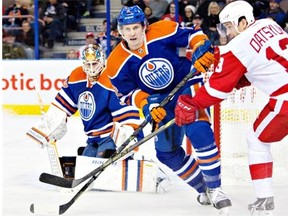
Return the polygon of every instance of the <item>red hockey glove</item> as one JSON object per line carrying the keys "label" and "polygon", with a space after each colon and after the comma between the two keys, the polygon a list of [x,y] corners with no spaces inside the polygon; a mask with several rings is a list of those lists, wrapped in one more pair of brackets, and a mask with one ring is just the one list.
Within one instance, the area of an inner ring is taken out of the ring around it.
{"label": "red hockey glove", "polygon": [[177,102],[174,112],[175,112],[175,123],[179,126],[192,123],[197,119],[197,113],[198,109],[196,105],[194,105],[192,98],[192,96],[188,95],[180,95]]}

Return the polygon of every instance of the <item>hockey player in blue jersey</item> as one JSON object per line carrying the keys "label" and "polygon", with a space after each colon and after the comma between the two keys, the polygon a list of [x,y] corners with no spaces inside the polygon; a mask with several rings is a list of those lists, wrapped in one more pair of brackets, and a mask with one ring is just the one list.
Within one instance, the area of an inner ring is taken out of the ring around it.
{"label": "hockey player in blue jersey", "polygon": [[107,74],[103,72],[105,65],[105,57],[103,52],[99,46],[91,44],[83,50],[82,65],[74,69],[69,76],[51,104],[48,111],[45,114],[44,122],[42,121],[36,126],[31,128],[27,134],[34,139],[44,145],[51,140],[59,140],[66,134],[66,125],[67,117],[74,115],[78,109],[84,127],[84,131],[88,138],[87,143],[82,155],[84,156],[105,158],[110,157],[115,150],[117,145],[121,145],[133,132],[138,126],[140,122],[139,111],[136,107],[121,104],[119,99],[117,98]]}
{"label": "hockey player in blue jersey", "polygon": [[[165,123],[174,118],[174,110],[177,99],[180,94],[189,94],[193,95],[202,83],[202,77],[201,73],[188,81],[183,88],[180,89],[169,103],[163,107],[157,106],[167,95],[190,71],[192,64],[199,72],[203,72],[214,62],[214,56],[210,51],[203,54],[198,52],[208,38],[197,25],[190,28],[183,28],[173,21],[160,21],[148,26],[143,11],[137,6],[123,7],[118,16],[118,29],[124,40],[114,48],[107,60],[107,66],[105,70],[107,71],[118,97],[124,102],[142,109],[144,116],[148,121],[152,120],[160,126]],[[160,161],[171,169],[182,179],[199,193],[197,199],[200,204],[204,205],[208,205],[212,203],[215,208],[225,211],[231,206],[231,202],[221,188],[221,166],[219,153],[209,121],[209,110],[200,110],[198,119],[195,123],[179,127],[176,124],[165,131],[160,133],[155,139],[155,146],[157,157]],[[196,59],[193,63],[185,57],[179,57],[176,50],[181,47],[191,47],[195,53],[192,59]],[[181,145],[185,134],[192,143],[194,150],[193,155],[187,155]]]}

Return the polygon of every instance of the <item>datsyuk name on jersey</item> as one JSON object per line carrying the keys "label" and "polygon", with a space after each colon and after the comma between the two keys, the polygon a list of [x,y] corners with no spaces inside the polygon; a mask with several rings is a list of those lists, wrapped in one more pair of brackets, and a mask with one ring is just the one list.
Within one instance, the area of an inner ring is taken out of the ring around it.
{"label": "datsyuk name on jersey", "polygon": [[275,24],[269,24],[269,25],[262,27],[256,32],[250,42],[250,44],[257,53],[259,53],[264,45],[269,39],[274,37],[277,35],[281,35],[285,33],[283,29],[279,26]]}

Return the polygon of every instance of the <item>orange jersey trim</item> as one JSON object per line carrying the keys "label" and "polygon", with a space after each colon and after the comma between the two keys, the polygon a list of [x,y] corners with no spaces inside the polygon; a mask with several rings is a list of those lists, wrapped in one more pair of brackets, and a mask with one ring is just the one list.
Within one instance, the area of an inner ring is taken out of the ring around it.
{"label": "orange jersey trim", "polygon": [[[172,35],[173,34],[175,34],[179,25],[175,22],[166,20],[161,20],[159,21],[154,23],[150,26],[149,26],[146,34],[147,42],[157,39],[161,39],[164,37],[168,37]],[[150,29],[153,29],[153,31],[150,31]]]}
{"label": "orange jersey trim", "polygon": [[200,35],[195,35],[192,39],[189,44],[190,47],[192,48],[198,43],[201,41],[205,40],[209,40],[208,39],[207,35],[203,34],[198,34]]}

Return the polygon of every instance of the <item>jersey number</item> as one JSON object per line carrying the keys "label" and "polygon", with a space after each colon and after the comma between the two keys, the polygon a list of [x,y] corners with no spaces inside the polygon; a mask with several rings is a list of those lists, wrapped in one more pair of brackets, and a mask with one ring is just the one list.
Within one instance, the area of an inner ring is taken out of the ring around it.
{"label": "jersey number", "polygon": [[[283,66],[283,67],[286,68],[287,73],[288,71],[288,61],[284,58],[278,54],[269,46],[266,50],[266,56],[268,60],[273,60],[277,62]],[[283,50],[287,49],[288,42],[288,38],[284,38],[279,41],[279,47]]]}

